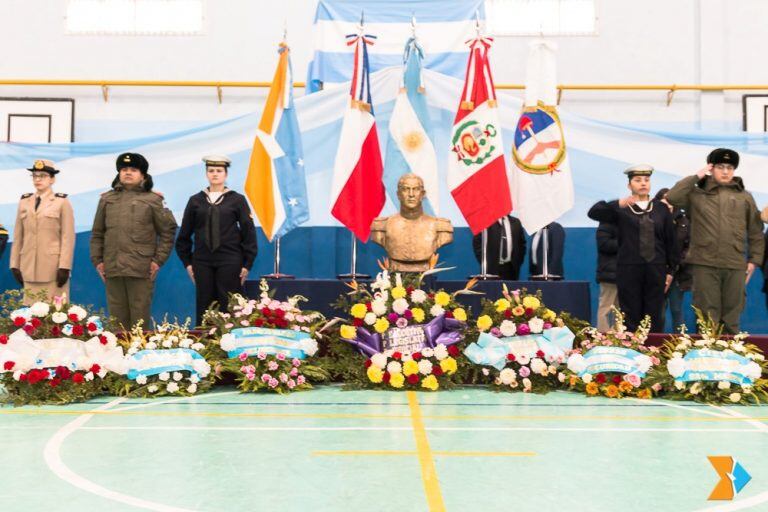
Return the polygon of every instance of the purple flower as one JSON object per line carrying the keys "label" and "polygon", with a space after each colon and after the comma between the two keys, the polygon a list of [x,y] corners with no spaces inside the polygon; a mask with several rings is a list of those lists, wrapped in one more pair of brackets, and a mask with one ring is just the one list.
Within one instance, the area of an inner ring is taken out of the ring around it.
{"label": "purple flower", "polygon": [[526,335],[530,334],[530,328],[526,323],[522,323],[517,326],[517,334],[520,335]]}
{"label": "purple flower", "polygon": [[395,313],[389,313],[388,315],[388,319],[390,323],[394,323],[398,320],[399,316]]}
{"label": "purple flower", "polygon": [[498,327],[494,327],[490,329],[490,334],[496,337],[501,337],[501,331]]}
{"label": "purple flower", "polygon": [[552,324],[549,322],[545,322],[543,326],[543,329],[550,329],[552,328]]}
{"label": "purple flower", "polygon": [[403,328],[407,326],[408,325],[408,321],[406,318],[402,317],[400,318],[398,318],[396,322],[396,326],[399,328]]}
{"label": "purple flower", "polygon": [[523,378],[529,377],[531,372],[528,366],[521,366],[519,370],[518,371],[519,376]]}

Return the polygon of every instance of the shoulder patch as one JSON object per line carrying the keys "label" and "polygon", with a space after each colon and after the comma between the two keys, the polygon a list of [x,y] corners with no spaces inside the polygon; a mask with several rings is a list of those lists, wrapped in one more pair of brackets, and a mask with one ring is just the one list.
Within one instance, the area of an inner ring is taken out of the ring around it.
{"label": "shoulder patch", "polygon": [[25,199],[32,196],[34,194],[32,193],[25,193],[21,195],[21,199]]}
{"label": "shoulder patch", "polygon": [[68,197],[68,194],[64,193],[56,193],[55,196],[60,198],[64,198]]}

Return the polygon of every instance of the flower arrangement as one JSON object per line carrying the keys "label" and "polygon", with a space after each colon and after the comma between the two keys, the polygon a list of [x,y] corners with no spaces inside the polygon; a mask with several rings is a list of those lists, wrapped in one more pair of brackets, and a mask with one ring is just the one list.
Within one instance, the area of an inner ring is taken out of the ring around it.
{"label": "flower arrangement", "polygon": [[711,404],[757,404],[768,398],[768,381],[763,376],[768,368],[764,356],[758,347],[745,341],[749,337],[745,331],[730,338],[723,337],[721,331],[711,319],[703,317],[702,313],[697,309],[697,320],[700,338],[696,338],[683,329],[679,335],[673,336],[664,343],[661,350],[667,364],[659,367],[649,378],[655,385],[664,389],[666,399],[689,400]]}
{"label": "flower arrangement", "polygon": [[197,337],[190,334],[187,327],[165,321],[155,327],[155,331],[145,331],[140,321],[121,342],[126,350],[126,374],[124,378],[114,379],[110,387],[113,394],[120,396],[153,397],[173,395],[178,396],[191,396],[210,389],[212,379],[208,378],[212,369],[201,353],[206,347]]}
{"label": "flower arrangement", "polygon": [[16,405],[33,404],[62,404],[87,400],[104,392],[104,379],[112,372],[123,373],[123,350],[117,346],[117,338],[112,332],[105,330],[99,316],[89,314],[84,307],[66,303],[66,297],[57,297],[52,302],[38,301],[31,305],[14,309],[3,324],[4,332],[0,333],[0,381],[5,389],[3,399]]}
{"label": "flower arrangement", "polygon": [[[405,278],[400,274],[391,274],[385,268],[369,287],[354,281],[348,284],[352,290],[336,304],[337,308],[348,312],[350,318],[339,325],[334,324],[321,330],[329,337],[328,357],[324,358],[324,364],[332,374],[352,387],[386,387],[392,389],[420,388],[433,390],[450,385],[454,375],[464,360],[457,345],[462,339],[469,313],[456,300],[456,295],[470,290],[472,282],[463,290],[450,294],[442,290],[426,291],[421,288],[422,276]],[[367,357],[361,361],[360,354]]]}
{"label": "flower arrangement", "polygon": [[472,363],[482,366],[483,375],[492,377],[492,385],[495,389],[531,392],[547,392],[560,386],[565,379],[563,366],[572,347],[574,336],[553,311],[543,304],[540,293],[530,294],[524,289],[510,292],[504,284],[502,288],[502,297],[495,301],[483,300],[481,314],[477,319],[473,337],[477,340],[466,347],[464,353]]}
{"label": "flower arrangement", "polygon": [[248,299],[238,294],[232,295],[227,312],[210,310],[205,313],[203,323],[209,337],[214,340],[209,358],[214,361],[218,375],[233,375],[240,390],[244,392],[270,391],[282,394],[312,388],[310,381],[321,382],[328,379],[328,374],[321,368],[307,361],[319,351],[314,332],[324,319],[321,313],[301,310],[299,303],[307,299],[300,296],[291,297],[284,301],[277,300],[271,295],[266,281],[262,279],[260,299]]}
{"label": "flower arrangement", "polygon": [[615,308],[616,328],[605,333],[600,333],[596,328],[588,328],[585,332],[585,338],[569,357],[567,363],[568,373],[566,377],[568,388],[585,393],[589,396],[604,396],[610,398],[636,397],[642,399],[648,399],[663,389],[660,385],[651,383],[645,376],[661,365],[660,348],[645,345],[650,327],[650,317],[645,317],[636,332],[630,332],[625,327],[623,314]]}

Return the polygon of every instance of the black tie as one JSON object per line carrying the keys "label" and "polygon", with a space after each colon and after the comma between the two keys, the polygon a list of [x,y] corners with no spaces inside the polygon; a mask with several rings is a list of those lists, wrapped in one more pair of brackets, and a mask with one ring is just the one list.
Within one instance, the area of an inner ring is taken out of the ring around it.
{"label": "black tie", "polygon": [[35,200],[35,210],[36,212],[39,206],[41,201],[41,197],[39,196],[37,196]]}

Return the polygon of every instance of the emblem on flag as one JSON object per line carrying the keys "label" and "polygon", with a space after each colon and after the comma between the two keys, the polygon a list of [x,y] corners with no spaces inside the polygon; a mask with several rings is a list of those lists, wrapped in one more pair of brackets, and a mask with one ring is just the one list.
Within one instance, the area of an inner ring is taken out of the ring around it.
{"label": "emblem on flag", "polygon": [[468,166],[474,164],[482,164],[488,157],[492,156],[497,147],[499,147],[498,134],[496,127],[492,124],[487,124],[483,127],[481,124],[474,120],[470,120],[456,128],[452,140],[453,150],[456,154],[459,160]]}
{"label": "emblem on flag", "polygon": [[524,108],[515,131],[512,150],[513,157],[518,167],[525,172],[540,175],[559,172],[559,168],[565,156],[565,143],[561,123],[555,108],[541,105]]}

